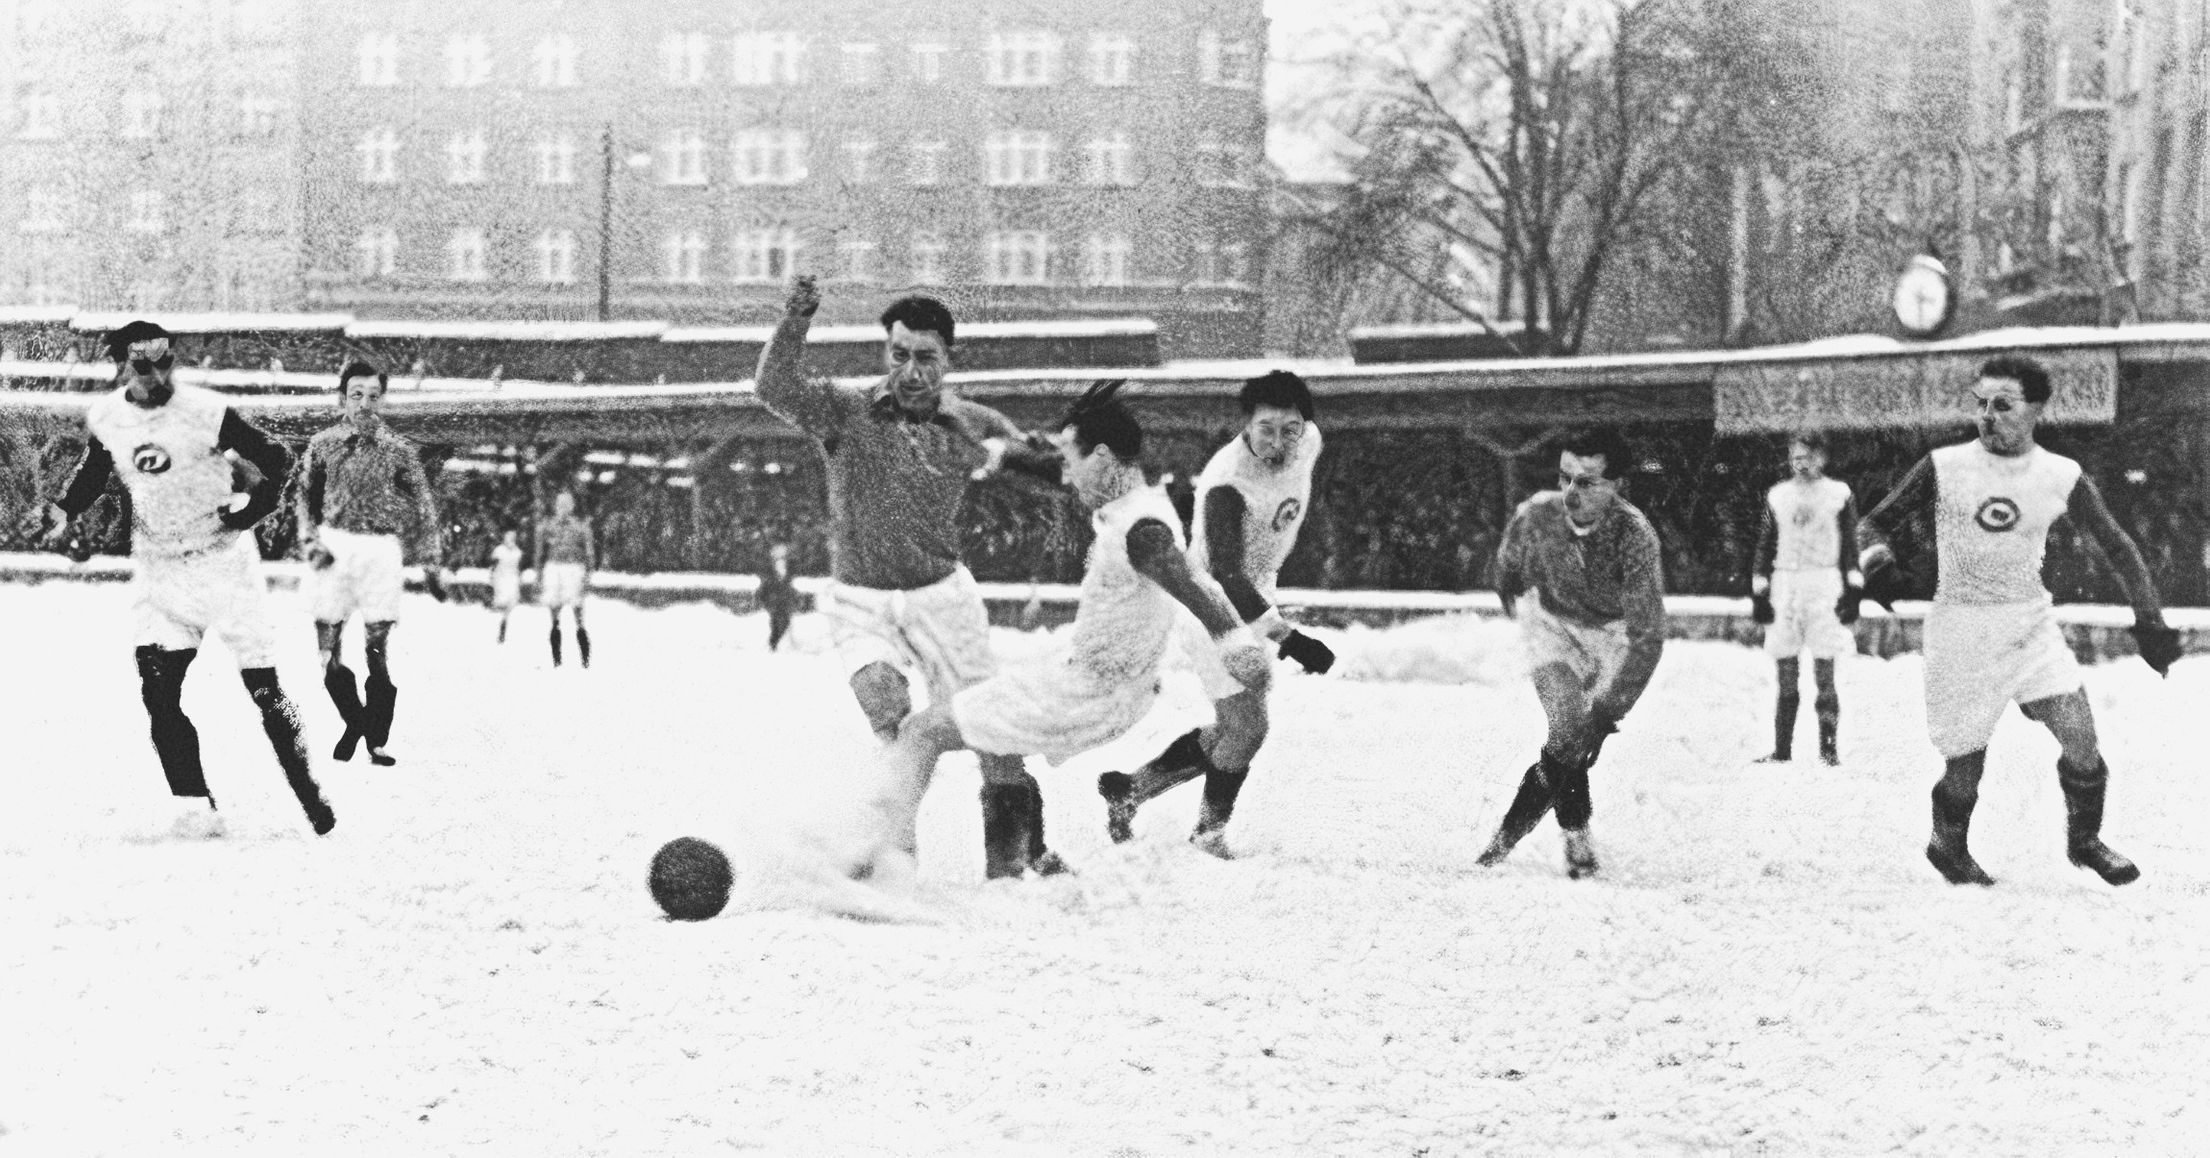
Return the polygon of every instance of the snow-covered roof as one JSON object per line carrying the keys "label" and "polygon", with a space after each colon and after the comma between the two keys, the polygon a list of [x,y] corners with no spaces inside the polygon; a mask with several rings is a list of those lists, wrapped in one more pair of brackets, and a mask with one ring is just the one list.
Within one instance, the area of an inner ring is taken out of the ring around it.
{"label": "snow-covered roof", "polygon": [[1349,331],[1349,339],[1355,342],[1364,339],[1399,339],[1437,337],[1467,337],[1494,334],[1516,334],[1524,331],[1524,323],[1516,320],[1483,323],[1470,321],[1384,324],[1354,327]]}
{"label": "snow-covered roof", "polygon": [[76,306],[0,305],[0,324],[47,323],[65,323],[79,312]]}
{"label": "snow-covered roof", "polygon": [[[1147,317],[1051,320],[1039,321],[958,323],[956,340],[987,339],[1046,339],[1156,335],[1158,325]],[[679,327],[667,329],[661,340],[668,342],[764,343],[774,332],[773,326],[735,326],[727,327]],[[874,344],[883,341],[883,329],[878,325],[816,326],[809,331],[808,342],[820,344],[845,343]]]}
{"label": "snow-covered roof", "polygon": [[151,321],[178,335],[203,335],[220,333],[337,330],[342,329],[353,320],[350,314],[238,313],[155,312],[138,313],[118,312],[90,312],[77,314],[70,319],[71,328],[80,332],[100,333],[119,328],[135,320]]}
{"label": "snow-covered roof", "polygon": [[659,321],[587,322],[505,321],[474,321],[356,320],[345,327],[346,336],[356,338],[407,338],[497,341],[575,341],[659,338],[669,330],[668,323]]}

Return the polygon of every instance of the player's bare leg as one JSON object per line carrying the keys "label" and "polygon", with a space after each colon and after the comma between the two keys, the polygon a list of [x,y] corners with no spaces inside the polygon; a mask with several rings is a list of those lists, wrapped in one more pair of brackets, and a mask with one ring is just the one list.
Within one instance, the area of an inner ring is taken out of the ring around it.
{"label": "player's bare leg", "polygon": [[1832,658],[1814,658],[1814,680],[1816,689],[1815,710],[1818,726],[1821,762],[1828,767],[1839,766],[1838,743],[1839,696],[1835,681],[1836,661]]}
{"label": "player's bare leg", "polygon": [[361,720],[363,736],[373,764],[392,767],[397,762],[386,750],[395,706],[396,690],[390,679],[388,665],[389,634],[393,625],[391,621],[378,621],[365,624],[365,654],[369,674],[365,685]]}
{"label": "player's bare leg", "polygon": [[2083,690],[2022,704],[2023,714],[2047,727],[2060,743],[2059,779],[2065,797],[2068,825],[2067,853],[2072,864],[2095,871],[2107,884],[2122,885],[2139,878],[2140,871],[2132,862],[2103,843],[2100,836],[2108,778],[2108,768],[2099,751],[2099,741],[2090,703]]}
{"label": "player's bare leg", "polygon": [[1986,754],[1983,749],[1947,760],[1944,775],[1932,791],[1933,826],[1931,839],[1926,851],[1927,858],[1950,883],[1988,886],[1995,883],[1973,859],[1968,848],[1969,822],[1978,799],[1978,787],[1983,774]]}
{"label": "player's bare leg", "polygon": [[1792,742],[1800,705],[1800,665],[1797,657],[1777,658],[1775,664],[1777,688],[1774,723],[1774,746],[1770,754],[1759,759],[1757,763],[1784,763],[1792,761]]}
{"label": "player's bare leg", "polygon": [[317,620],[316,625],[318,649],[323,668],[323,684],[344,725],[342,734],[331,754],[338,761],[349,761],[366,732],[366,717],[355,673],[342,663],[342,645],[343,623]]}

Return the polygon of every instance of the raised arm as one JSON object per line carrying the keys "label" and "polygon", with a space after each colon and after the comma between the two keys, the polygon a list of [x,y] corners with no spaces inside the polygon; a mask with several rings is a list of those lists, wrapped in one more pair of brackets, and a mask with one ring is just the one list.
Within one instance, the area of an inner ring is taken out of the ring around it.
{"label": "raised arm", "polygon": [[257,427],[241,418],[234,409],[226,409],[218,433],[217,448],[235,452],[258,470],[260,475],[250,490],[247,504],[240,510],[223,515],[224,523],[236,530],[249,528],[275,510],[280,501],[283,487],[291,472],[292,456],[282,445],[270,439]]}
{"label": "raised arm", "polygon": [[2069,497],[2066,515],[2090,535],[2112,564],[2138,620],[2149,623],[2162,623],[2161,603],[2146,562],[2133,538],[2118,524],[2092,478],[2082,473]]}
{"label": "raised arm", "polygon": [[755,376],[756,397],[772,412],[817,437],[832,437],[841,418],[841,397],[832,381],[806,377],[803,360],[812,318],[821,302],[812,275],[799,275],[793,280],[786,302],[786,311],[761,353]]}
{"label": "raised arm", "polygon": [[1643,693],[1662,654],[1666,632],[1662,560],[1659,540],[1653,528],[1641,521],[1623,543],[1621,597],[1628,648],[1620,669],[1594,707],[1597,713],[1614,722],[1624,717]]}

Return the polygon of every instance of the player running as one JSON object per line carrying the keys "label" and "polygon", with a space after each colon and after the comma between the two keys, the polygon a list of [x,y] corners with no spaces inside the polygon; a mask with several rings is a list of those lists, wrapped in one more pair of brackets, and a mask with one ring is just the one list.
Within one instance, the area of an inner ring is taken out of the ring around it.
{"label": "player running", "polygon": [[[955,320],[942,303],[920,296],[901,298],[883,312],[885,376],[867,387],[808,377],[802,364],[807,334],[821,298],[810,275],[794,278],[783,318],[760,357],[757,396],[771,411],[818,440],[827,470],[832,582],[816,599],[816,610],[826,617],[856,700],[879,739],[890,743],[912,709],[911,680],[920,679],[934,705],[996,673],[986,608],[972,574],[961,562],[959,512],[971,479],[992,473],[1022,432],[1001,414],[944,390],[954,346]],[[1065,864],[1045,846],[1041,792],[1017,756],[992,754],[981,757],[985,874],[992,878],[1065,871]]]}
{"label": "player running", "polygon": [[[1244,430],[1215,454],[1195,481],[1196,501],[1190,561],[1218,581],[1242,622],[1251,625],[1309,672],[1325,673],[1335,661],[1330,648],[1292,627],[1275,608],[1278,571],[1294,546],[1309,506],[1313,472],[1323,445],[1309,387],[1297,374],[1278,370],[1245,382],[1237,398],[1247,420]],[[1189,839],[1201,849],[1224,860],[1230,856],[1224,832],[1268,724],[1265,692],[1245,687],[1224,670],[1207,645],[1191,649],[1206,695],[1216,703],[1216,726],[1189,731],[1134,774],[1107,772],[1097,785],[1108,806],[1108,833],[1115,843],[1131,840],[1133,819],[1141,804],[1201,774],[1205,778],[1198,822]]]}
{"label": "player running", "polygon": [[1497,556],[1495,586],[1507,613],[1518,619],[1549,732],[1538,761],[1528,769],[1490,844],[1477,860],[1484,867],[1501,863],[1554,805],[1563,835],[1569,875],[1577,880],[1598,871],[1587,828],[1592,810],[1588,774],[1603,745],[1642,695],[1662,654],[1666,627],[1659,539],[1647,518],[1618,492],[1629,453],[1621,440],[1606,432],[1586,432],[1566,440],[1560,458],[1558,490],[1538,493],[1521,504],[1508,524]]}
{"label": "player running", "polygon": [[1985,362],[1975,385],[1977,440],[1935,450],[1920,460],[1859,526],[1867,596],[1889,605],[1903,586],[1894,548],[1907,541],[1931,544],[1938,580],[1924,628],[1925,705],[1930,737],[1947,766],[1932,792],[1932,836],[1925,855],[1950,884],[1994,884],[1968,850],[1968,830],[1985,764],[1985,749],[2006,704],[2016,701],[2026,717],[2048,727],[2062,749],[2057,768],[2068,816],[2068,859],[2116,886],[2138,879],[2140,869],[2100,840],[2108,776],[2079,667],[2055,620],[2052,598],[2041,579],[2047,539],[2057,518],[2068,516],[2099,543],[2136,613],[2135,634],[2143,660],[2163,676],[2180,654],[2177,633],[2164,625],[2158,596],[2137,545],[2112,517],[2096,485],[2077,462],[2037,446],[2034,431],[2052,391],[2047,371],[2029,358],[2004,356]]}
{"label": "player running", "polygon": [[524,554],[518,544],[516,532],[511,528],[503,531],[501,541],[491,549],[489,574],[491,593],[490,606],[499,613],[497,640],[502,645],[506,640],[511,611],[519,604],[521,596],[521,562]]}
{"label": "player running", "polygon": [[1820,760],[1829,767],[1839,764],[1837,732],[1840,703],[1835,681],[1836,658],[1857,650],[1851,626],[1858,620],[1864,580],[1855,560],[1857,510],[1849,485],[1825,475],[1827,452],[1823,435],[1808,431],[1794,436],[1788,450],[1792,477],[1775,484],[1767,494],[1751,582],[1754,621],[1766,626],[1764,647],[1776,664],[1775,749],[1759,763],[1789,763],[1800,700],[1800,656],[1807,651],[1813,656]]}
{"label": "player running", "polygon": [[1118,382],[1094,386],[1061,421],[1057,438],[1066,480],[1092,514],[1096,532],[1066,645],[957,692],[906,719],[886,757],[883,805],[886,830],[860,862],[888,856],[904,867],[914,850],[914,818],[941,754],[962,749],[998,754],[1042,754],[1056,764],[1122,736],[1150,711],[1158,699],[1161,664],[1186,607],[1213,637],[1224,668],[1245,688],[1262,697],[1271,677],[1269,659],[1216,582],[1190,566],[1174,507],[1162,488],[1146,485],[1138,462],[1143,434],[1135,417],[1114,397]]}
{"label": "player running", "polygon": [[537,568],[540,586],[540,601],[548,609],[551,620],[549,643],[553,664],[557,667],[563,663],[563,638],[559,612],[568,608],[574,621],[580,662],[587,669],[591,660],[591,641],[585,622],[583,602],[597,558],[595,537],[589,522],[577,515],[574,493],[564,490],[556,496],[553,518],[540,524],[537,534]]}
{"label": "player running", "polygon": [[[313,436],[301,460],[294,483],[301,550],[310,563],[309,592],[326,690],[346,726],[332,757],[347,762],[364,740],[372,763],[389,767],[397,761],[387,750],[397,691],[389,676],[389,635],[399,616],[406,555],[423,565],[427,587],[442,600],[442,538],[431,488],[414,445],[388,428],[381,413],[388,384],[386,373],[365,362],[351,361],[340,371],[339,390],[343,421]],[[343,625],[356,613],[362,618],[368,678],[363,688],[342,660]]]}
{"label": "player running", "polygon": [[[131,499],[136,660],[153,743],[173,797],[206,799],[207,811],[191,808],[179,821],[179,831],[221,832],[194,725],[181,708],[182,683],[206,632],[213,631],[230,647],[284,775],[318,836],[334,829],[335,818],[312,775],[296,708],[281,689],[274,663],[274,636],[258,549],[248,529],[277,507],[291,465],[289,452],[242,418],[218,393],[174,384],[172,336],[157,324],[136,320],[105,336],[122,384],[89,407],[87,449],[59,501],[43,509],[42,541],[56,545],[68,535],[70,518],[90,508],[111,474],[120,477]],[[252,463],[259,476],[242,507],[233,507],[233,455]]]}

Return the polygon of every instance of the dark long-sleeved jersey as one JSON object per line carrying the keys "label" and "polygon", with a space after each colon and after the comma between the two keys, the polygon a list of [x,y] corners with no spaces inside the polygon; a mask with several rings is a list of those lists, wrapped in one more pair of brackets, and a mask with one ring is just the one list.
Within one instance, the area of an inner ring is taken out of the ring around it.
{"label": "dark long-sleeved jersey", "polygon": [[1582,532],[1572,527],[1562,492],[1546,490],[1523,502],[1507,525],[1496,561],[1495,588],[1501,597],[1514,601],[1531,589],[1538,591],[1543,609],[1567,621],[1593,627],[1623,621],[1629,643],[1628,654],[1608,693],[1622,711],[1640,698],[1662,654],[1666,628],[1661,550],[1657,534],[1645,515],[1624,499],[1617,499],[1594,525]]}

